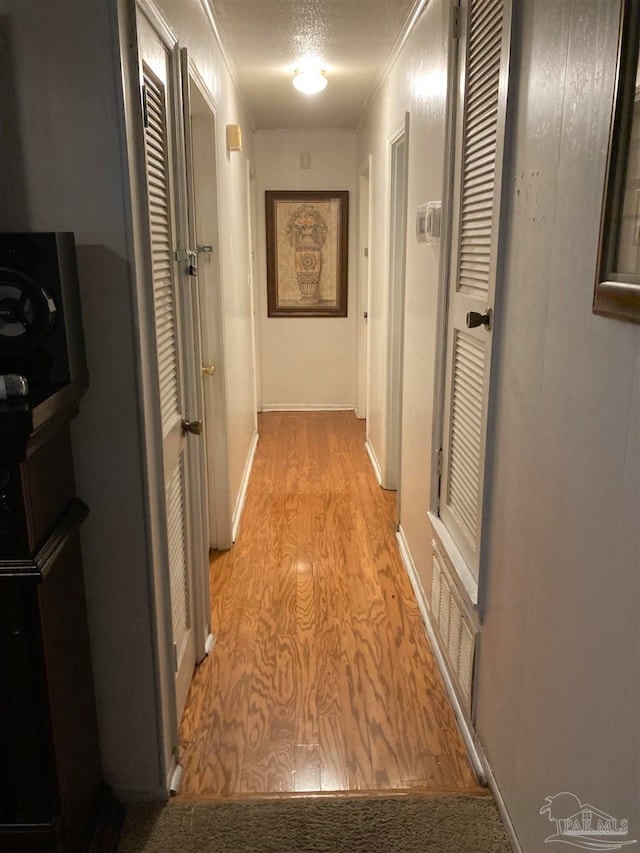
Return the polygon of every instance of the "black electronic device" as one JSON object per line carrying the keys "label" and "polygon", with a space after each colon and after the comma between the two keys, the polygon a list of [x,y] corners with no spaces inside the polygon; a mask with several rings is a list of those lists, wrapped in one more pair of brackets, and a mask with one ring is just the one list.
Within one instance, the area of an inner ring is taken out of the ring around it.
{"label": "black electronic device", "polygon": [[74,236],[72,232],[55,232],[19,233],[0,233],[0,374],[21,374],[28,380],[30,402],[35,406],[65,387],[75,384],[78,397],[86,389],[88,382],[84,341],[82,327]]}

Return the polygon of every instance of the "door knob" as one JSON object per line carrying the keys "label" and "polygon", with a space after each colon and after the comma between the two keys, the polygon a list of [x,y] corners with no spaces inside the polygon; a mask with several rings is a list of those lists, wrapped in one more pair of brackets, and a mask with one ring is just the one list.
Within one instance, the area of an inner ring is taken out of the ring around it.
{"label": "door knob", "polygon": [[189,421],[183,418],[182,421],[182,428],[183,434],[201,435],[202,431],[202,422],[198,420],[193,421]]}
{"label": "door knob", "polygon": [[467,328],[475,328],[484,325],[487,330],[489,330],[491,326],[492,314],[492,308],[487,308],[485,312],[481,314],[481,313],[474,311],[469,311],[466,316],[466,322]]}

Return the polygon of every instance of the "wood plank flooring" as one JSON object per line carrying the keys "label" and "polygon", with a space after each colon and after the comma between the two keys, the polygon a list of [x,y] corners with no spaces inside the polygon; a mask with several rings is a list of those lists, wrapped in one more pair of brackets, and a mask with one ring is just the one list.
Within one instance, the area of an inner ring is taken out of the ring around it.
{"label": "wood plank flooring", "polygon": [[271,413],[260,416],[260,437],[239,536],[230,552],[214,552],[211,567],[212,630],[217,638],[213,653],[196,669],[181,726],[182,799],[277,793],[406,789],[476,791],[478,787],[428,642],[411,587],[400,558],[395,538],[395,494],[379,488],[364,448],[364,424],[351,413]]}

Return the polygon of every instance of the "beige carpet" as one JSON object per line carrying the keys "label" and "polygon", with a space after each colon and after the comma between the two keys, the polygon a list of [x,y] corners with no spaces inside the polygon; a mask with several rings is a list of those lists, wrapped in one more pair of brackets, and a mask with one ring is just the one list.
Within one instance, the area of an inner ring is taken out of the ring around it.
{"label": "beige carpet", "polygon": [[508,853],[510,849],[493,799],[489,796],[452,795],[434,796],[395,796],[241,800],[166,804],[139,804],[129,808],[118,849],[119,853],[265,853],[413,853]]}

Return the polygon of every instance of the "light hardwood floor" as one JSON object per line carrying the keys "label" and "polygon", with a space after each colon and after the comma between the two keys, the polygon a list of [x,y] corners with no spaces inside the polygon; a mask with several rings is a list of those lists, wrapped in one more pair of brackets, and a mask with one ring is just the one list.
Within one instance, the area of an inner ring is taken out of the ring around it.
{"label": "light hardwood floor", "polygon": [[212,629],[217,639],[213,652],[196,670],[181,727],[182,799],[235,796],[268,793],[406,789],[478,791],[478,787],[439,674],[395,540],[395,494],[378,487],[364,447],[364,424],[351,413],[271,413],[260,416],[260,438],[238,540],[230,552],[214,552],[211,567]]}

